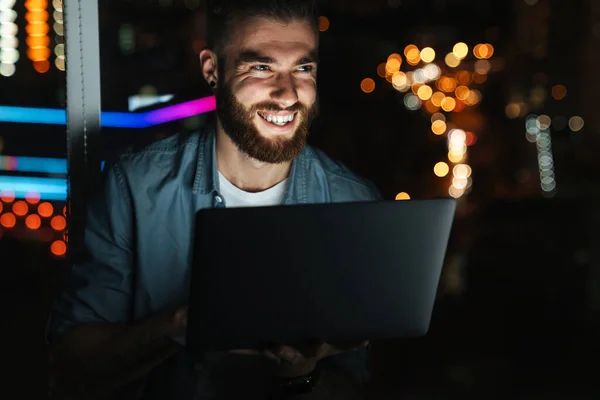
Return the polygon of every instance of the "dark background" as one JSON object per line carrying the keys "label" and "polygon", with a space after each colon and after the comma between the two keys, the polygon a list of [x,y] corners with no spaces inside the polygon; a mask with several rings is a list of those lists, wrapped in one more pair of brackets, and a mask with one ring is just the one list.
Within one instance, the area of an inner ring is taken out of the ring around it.
{"label": "dark background", "polygon": [[[600,3],[594,0],[561,1],[557,0],[323,0],[321,13],[331,24],[321,35],[319,84],[322,110],[309,141],[376,183],[388,200],[405,191],[414,199],[447,196],[452,174],[441,179],[432,172],[437,161],[449,162],[446,135],[436,136],[431,132],[431,115],[424,107],[412,112],[404,106],[404,96],[376,72],[392,52],[402,54],[404,73],[421,66],[409,67],[403,52],[408,44],[436,49],[436,62],[447,76],[451,70],[444,65],[444,57],[459,40],[469,45],[470,55],[454,72],[464,68],[473,71],[473,45],[486,42],[494,46],[493,66],[484,83],[472,86],[482,93],[482,102],[459,113],[445,113],[448,123],[476,134],[477,142],[468,148],[466,163],[472,168],[472,187],[458,199],[458,210],[429,336],[416,340],[394,340],[374,344],[376,379],[383,398],[431,399],[456,398],[594,399],[600,395],[596,377],[599,342],[600,281],[598,184],[600,124],[597,113],[600,102]],[[204,13],[202,0],[106,0],[100,2],[102,97],[104,111],[127,111],[127,97],[141,93],[175,94],[172,104],[211,95],[201,76],[197,55],[204,44]],[[10,374],[2,374],[3,388],[16,390],[17,398],[44,398],[46,392],[43,332],[46,315],[68,265],[68,257],[55,257],[50,250],[51,242],[62,239],[63,231],[28,231],[20,220],[14,229],[0,228],[0,291],[7,324],[2,324],[2,359]],[[49,72],[37,73],[26,56],[24,4],[16,2],[21,57],[13,77],[0,76],[0,105],[53,108],[65,108],[65,73],[55,67],[53,55]],[[0,123],[0,155],[66,158],[66,135],[64,126]],[[556,191],[541,191],[536,144],[526,140],[526,117],[532,114],[550,116]],[[131,142],[144,142],[202,125],[205,115],[144,130],[103,129],[103,153],[108,154]],[[580,116],[586,124],[576,132],[558,121]],[[558,83],[567,87],[567,96],[559,101],[552,97],[552,87]],[[516,102],[523,111],[517,118],[509,118],[505,107]],[[376,87],[370,94],[361,91],[361,80],[372,78]],[[0,214],[9,212],[13,203],[3,200]],[[51,48],[63,40],[51,30]],[[66,202],[52,202],[57,216]],[[16,175],[0,165],[0,175]],[[49,1],[50,20],[56,16]]]}

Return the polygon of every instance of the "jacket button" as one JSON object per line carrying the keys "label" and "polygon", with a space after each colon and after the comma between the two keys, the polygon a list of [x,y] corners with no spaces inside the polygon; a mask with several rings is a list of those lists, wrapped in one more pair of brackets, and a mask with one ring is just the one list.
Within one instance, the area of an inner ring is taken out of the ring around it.
{"label": "jacket button", "polygon": [[217,197],[216,195],[215,200],[217,203],[222,203],[223,201],[222,197],[218,196]]}

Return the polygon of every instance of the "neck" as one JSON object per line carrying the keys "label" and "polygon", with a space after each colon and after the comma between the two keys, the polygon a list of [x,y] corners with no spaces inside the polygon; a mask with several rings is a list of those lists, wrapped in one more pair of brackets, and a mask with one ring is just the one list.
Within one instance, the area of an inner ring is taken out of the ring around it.
{"label": "neck", "polygon": [[288,177],[291,167],[291,162],[280,164],[271,164],[259,161],[250,157],[246,154],[240,151],[237,146],[225,132],[219,122],[217,126],[216,149],[218,170],[227,180],[240,189],[249,192],[260,192],[268,189],[280,183]]}

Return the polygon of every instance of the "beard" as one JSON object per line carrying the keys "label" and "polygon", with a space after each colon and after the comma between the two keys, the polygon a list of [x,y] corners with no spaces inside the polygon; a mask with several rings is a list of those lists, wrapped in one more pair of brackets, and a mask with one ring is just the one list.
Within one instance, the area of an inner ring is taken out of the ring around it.
{"label": "beard", "polygon": [[[225,132],[240,150],[252,158],[265,163],[278,164],[293,161],[302,151],[306,145],[310,125],[318,113],[318,100],[312,105],[308,107],[298,102],[290,107],[283,109],[273,102],[262,102],[252,106],[248,109],[236,99],[230,87],[226,85],[219,85],[216,92],[216,113]],[[298,126],[291,138],[267,138],[261,134],[254,122],[258,111],[278,111],[297,112],[293,122],[299,121]]]}

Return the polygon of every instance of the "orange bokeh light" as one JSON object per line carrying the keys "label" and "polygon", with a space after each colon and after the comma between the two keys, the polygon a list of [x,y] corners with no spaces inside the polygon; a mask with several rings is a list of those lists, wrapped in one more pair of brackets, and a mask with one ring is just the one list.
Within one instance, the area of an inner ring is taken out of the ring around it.
{"label": "orange bokeh light", "polygon": [[52,215],[54,211],[54,207],[50,203],[46,202],[42,202],[38,207],[38,211],[39,215],[43,217],[48,218]]}
{"label": "orange bokeh light", "polygon": [[51,252],[56,256],[60,256],[58,257],[65,255],[67,250],[67,247],[65,242],[61,240],[56,240],[58,241],[54,241],[51,245]]}
{"label": "orange bokeh light", "polygon": [[60,216],[57,216],[53,217],[50,223],[52,228],[57,231],[61,231],[65,229],[67,224],[66,219],[62,216],[58,215]]}
{"label": "orange bokeh light", "polygon": [[35,62],[36,61],[44,61],[48,60],[51,54],[51,52],[49,48],[45,47],[37,47],[35,48],[29,48],[27,51],[27,55],[29,59]]}
{"label": "orange bokeh light", "polygon": [[324,32],[328,30],[330,26],[330,22],[328,18],[324,16],[320,16],[319,19],[319,31]]}
{"label": "orange bokeh light", "polygon": [[12,209],[14,214],[21,217],[26,215],[28,211],[29,207],[25,201],[20,200],[14,203]]}
{"label": "orange bokeh light", "polygon": [[366,93],[370,93],[374,91],[375,87],[375,82],[370,78],[366,78],[361,81],[361,90]]}
{"label": "orange bokeh light", "polygon": [[41,8],[29,9],[32,11],[28,11],[25,15],[25,20],[31,23],[36,23],[45,22],[48,20],[49,16],[48,12],[44,9],[40,7]]}
{"label": "orange bokeh light", "polygon": [[14,214],[10,213],[4,213],[0,218],[0,225],[1,225],[6,228],[9,229],[13,228],[16,224],[16,218]]}
{"label": "orange bokeh light", "polygon": [[68,207],[64,206],[62,212],[63,216],[65,216],[66,218],[67,214],[67,208]]}
{"label": "orange bokeh light", "polygon": [[42,73],[46,73],[50,69],[50,65],[49,61],[45,60],[41,61],[34,61],[34,68],[37,72]]}
{"label": "orange bokeh light", "polygon": [[48,34],[50,29],[49,25],[47,23],[43,22],[41,23],[29,23],[25,28],[26,32],[31,36],[44,36]]}
{"label": "orange bokeh light", "polygon": [[440,107],[442,102],[445,97],[444,93],[440,92],[436,92],[432,95],[431,100],[431,101],[435,106]]}
{"label": "orange bokeh light", "polygon": [[26,218],[25,222],[27,227],[32,230],[36,230],[40,228],[41,224],[41,218],[36,214],[31,214]]}
{"label": "orange bokeh light", "polygon": [[441,106],[444,111],[450,112],[454,110],[456,106],[456,101],[454,98],[450,97],[445,97],[444,100],[442,100]]}
{"label": "orange bokeh light", "polygon": [[33,48],[37,48],[46,47],[50,45],[50,38],[47,36],[29,36],[26,38],[26,42],[27,46]]}

